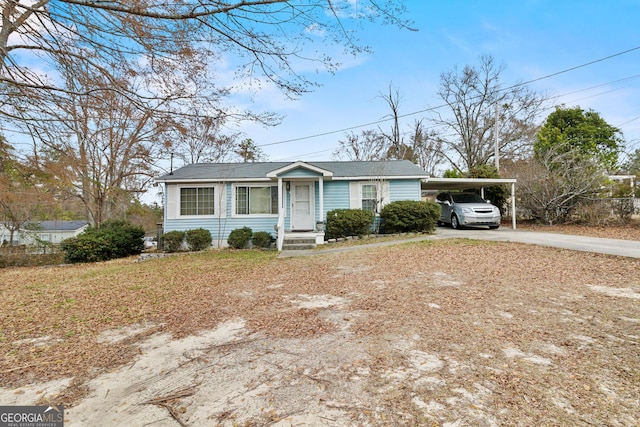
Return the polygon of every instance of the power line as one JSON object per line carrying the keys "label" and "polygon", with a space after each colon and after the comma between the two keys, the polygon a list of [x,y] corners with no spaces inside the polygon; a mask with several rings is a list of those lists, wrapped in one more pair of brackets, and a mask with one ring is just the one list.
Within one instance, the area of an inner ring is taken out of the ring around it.
{"label": "power line", "polygon": [[[585,63],[559,71],[537,78],[523,82],[501,89],[500,92],[506,91],[530,84],[582,68],[620,56],[640,49],[640,45],[620,52]],[[259,147],[263,147],[277,145],[325,136],[365,127],[376,125],[393,120],[391,117],[367,123],[336,130],[295,138],[264,144],[258,144]],[[424,113],[446,107],[448,104],[442,104],[437,106],[401,115],[397,118],[403,118]],[[632,78],[637,76],[633,76],[629,78]]]}
{"label": "power line", "polygon": [[[588,91],[594,89],[606,86],[635,79],[640,77],[640,73],[635,75],[631,76],[604,83],[586,88],[573,91],[562,94],[556,95],[551,97],[551,99],[556,99],[565,96],[573,95],[574,94]],[[596,96],[602,94],[602,93],[595,95]],[[608,93],[607,91],[603,93]]]}
{"label": "power line", "polygon": [[618,127],[620,127],[637,120],[640,119],[640,116],[638,116],[625,122],[617,126]]}

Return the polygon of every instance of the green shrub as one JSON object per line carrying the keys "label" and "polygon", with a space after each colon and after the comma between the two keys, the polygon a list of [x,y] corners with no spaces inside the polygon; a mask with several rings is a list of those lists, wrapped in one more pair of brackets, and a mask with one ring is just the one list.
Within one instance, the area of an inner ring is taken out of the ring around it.
{"label": "green shrub", "polygon": [[229,246],[235,249],[243,249],[247,247],[251,239],[253,234],[251,228],[245,226],[245,227],[240,228],[232,230],[228,237],[227,241]]}
{"label": "green shrub", "polygon": [[82,234],[75,237],[63,240],[60,245],[65,254],[65,261],[70,263],[95,262],[103,261],[111,259],[109,244],[105,239],[99,236],[87,234]]}
{"label": "green shrub", "polygon": [[440,216],[440,206],[433,202],[405,200],[403,201],[395,201],[384,206],[380,214],[382,223],[382,229],[384,233],[415,232],[425,232],[430,233],[434,231],[438,220]]}
{"label": "green shrub", "polygon": [[351,236],[360,236],[370,233],[374,217],[373,212],[357,209],[335,209],[327,213],[325,233],[325,238],[330,239]]}
{"label": "green shrub", "polygon": [[120,258],[141,253],[144,247],[143,239],[145,234],[144,229],[140,226],[136,226],[122,220],[112,220],[102,223],[97,229],[97,235],[104,237],[109,242],[111,249],[110,259]]}
{"label": "green shrub", "polygon": [[253,247],[262,248],[270,248],[275,239],[270,233],[263,231],[258,231],[253,234],[251,239]]}
{"label": "green shrub", "polygon": [[65,261],[72,263],[105,261],[111,259],[120,258],[132,255],[139,254],[143,248],[143,243],[144,231],[141,227],[133,225],[125,221],[117,220],[105,222],[97,227],[90,227],[76,237],[63,240],[60,245],[61,249],[65,252]]}
{"label": "green shrub", "polygon": [[202,228],[190,230],[186,231],[186,241],[190,249],[194,251],[200,251],[206,249],[210,246],[212,241],[212,237],[210,231]]}
{"label": "green shrub", "polygon": [[183,243],[185,239],[185,232],[183,231],[174,230],[163,234],[162,239],[163,250],[166,252],[176,252],[181,250]]}

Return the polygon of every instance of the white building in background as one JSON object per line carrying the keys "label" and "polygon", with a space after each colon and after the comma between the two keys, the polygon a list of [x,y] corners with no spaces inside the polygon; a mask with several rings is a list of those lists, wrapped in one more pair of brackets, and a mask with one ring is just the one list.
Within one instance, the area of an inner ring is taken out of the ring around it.
{"label": "white building in background", "polygon": [[[59,221],[37,221],[28,223],[28,227],[22,228],[14,232],[12,245],[29,245],[37,243],[38,241],[58,244],[64,239],[77,236],[89,226],[87,222],[75,220],[71,221],[57,220]],[[0,223],[0,243],[5,242],[9,242],[11,235],[10,231]]]}

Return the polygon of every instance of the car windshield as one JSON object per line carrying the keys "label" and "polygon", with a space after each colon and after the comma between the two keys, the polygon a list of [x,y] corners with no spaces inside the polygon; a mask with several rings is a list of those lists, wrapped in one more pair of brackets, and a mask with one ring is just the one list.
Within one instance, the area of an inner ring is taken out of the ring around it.
{"label": "car windshield", "polygon": [[454,203],[485,203],[487,202],[478,195],[474,193],[456,193],[452,194],[452,196]]}

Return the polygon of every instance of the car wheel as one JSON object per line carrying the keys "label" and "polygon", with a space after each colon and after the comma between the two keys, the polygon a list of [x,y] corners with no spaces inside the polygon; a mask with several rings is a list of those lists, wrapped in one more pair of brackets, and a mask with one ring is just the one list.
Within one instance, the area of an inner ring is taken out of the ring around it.
{"label": "car wheel", "polygon": [[458,218],[454,213],[451,217],[451,227],[454,229],[459,229],[461,228],[459,223]]}
{"label": "car wheel", "polygon": [[493,226],[489,226],[489,230],[490,229],[494,230],[499,228],[499,225],[495,225]]}

